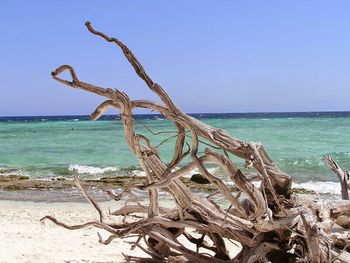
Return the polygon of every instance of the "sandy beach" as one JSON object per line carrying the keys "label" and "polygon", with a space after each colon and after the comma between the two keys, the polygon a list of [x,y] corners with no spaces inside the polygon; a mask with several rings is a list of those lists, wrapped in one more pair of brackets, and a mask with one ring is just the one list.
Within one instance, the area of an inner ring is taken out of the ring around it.
{"label": "sandy beach", "polygon": [[[38,221],[45,215],[51,215],[69,224],[75,224],[85,222],[99,218],[96,212],[89,203],[67,202],[60,202],[54,203],[23,201],[0,201],[0,247],[1,253],[0,262],[90,262],[125,262],[122,253],[130,255],[148,256],[139,249],[130,250],[130,245],[119,239],[115,239],[110,245],[103,245],[98,243],[97,231],[104,237],[108,237],[108,233],[94,228],[90,228],[72,231],[59,227],[48,221],[43,224]],[[101,207],[107,212],[110,207],[112,210],[118,208],[118,203],[109,201],[100,203]],[[228,243],[231,255],[236,254],[239,250],[239,246]]]}
{"label": "sandy beach", "polygon": [[[82,223],[97,218],[97,214],[88,203],[75,203],[71,202],[59,203],[32,202],[18,201],[0,201],[0,247],[1,253],[0,262],[123,262],[123,257],[121,252],[134,255],[142,255],[142,251],[130,251],[128,244],[119,239],[114,241],[109,245],[98,244],[97,229],[90,228],[72,231],[59,227],[48,221],[44,225],[38,221],[45,215],[51,215],[61,220],[70,224]],[[105,202],[101,204],[103,208],[114,207],[112,202]],[[105,232],[98,230],[103,237],[108,236]]]}

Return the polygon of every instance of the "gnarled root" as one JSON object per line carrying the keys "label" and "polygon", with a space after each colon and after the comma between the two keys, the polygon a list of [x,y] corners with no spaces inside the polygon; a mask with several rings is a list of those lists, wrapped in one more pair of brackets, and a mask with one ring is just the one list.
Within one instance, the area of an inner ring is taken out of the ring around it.
{"label": "gnarled root", "polygon": [[[260,143],[245,143],[231,136],[224,131],[210,126],[186,114],[179,109],[160,85],[153,81],[131,51],[121,41],[95,30],[88,21],[86,25],[90,32],[119,47],[137,74],[145,83],[161,100],[161,104],[145,100],[131,100],[126,93],[113,89],[107,89],[81,81],[73,68],[68,65],[61,66],[51,73],[54,79],[70,87],[90,92],[105,97],[106,101],[99,105],[91,116],[92,120],[100,117],[107,108],[119,109],[127,144],[139,161],[140,165],[146,174],[144,184],[131,186],[128,190],[136,189],[147,191],[149,196],[149,205],[126,205],[111,214],[117,217],[123,217],[122,223],[111,223],[105,222],[102,210],[89,194],[79,179],[75,178],[77,185],[99,214],[99,220],[85,223],[81,225],[69,226],[49,216],[42,218],[69,229],[77,229],[92,226],[109,231],[111,235],[106,241],[99,237],[100,243],[109,244],[113,239],[135,236],[136,240],[131,247],[139,247],[150,256],[149,262],[158,262],[162,261],[175,262],[179,261],[220,263],[225,262],[331,262],[335,260],[342,262],[350,262],[347,251],[349,236],[332,234],[331,229],[334,223],[342,216],[349,217],[349,201],[338,205],[293,196],[291,190],[291,177],[279,169],[270,158]],[[174,153],[172,160],[168,163],[164,162],[156,146],[144,135],[136,133],[132,115],[135,108],[145,108],[158,112],[173,123],[176,127]],[[193,172],[198,171],[218,190],[215,194],[226,201],[218,204],[211,194],[207,199],[204,193],[196,194],[183,184],[180,178]],[[207,169],[207,164],[219,166],[226,172],[236,190],[234,193],[227,183]],[[232,155],[242,158],[250,168],[254,170],[254,182],[230,159]],[[159,190],[169,193],[174,202],[174,207],[161,208],[159,204]],[[228,240],[240,242],[243,249],[236,255],[230,255],[227,246]],[[338,175],[341,169],[328,157],[327,161]],[[67,70],[72,79],[66,80],[60,78],[60,74]],[[109,192],[112,198],[119,201],[125,198],[125,194],[117,195]],[[125,219],[130,215],[137,215],[138,220],[131,222]],[[147,262],[141,259],[126,256],[127,260],[137,262]],[[190,162],[185,164],[183,158],[190,155]],[[203,153],[198,150],[202,146],[206,147]],[[192,250],[188,243],[192,243],[196,247]]]}

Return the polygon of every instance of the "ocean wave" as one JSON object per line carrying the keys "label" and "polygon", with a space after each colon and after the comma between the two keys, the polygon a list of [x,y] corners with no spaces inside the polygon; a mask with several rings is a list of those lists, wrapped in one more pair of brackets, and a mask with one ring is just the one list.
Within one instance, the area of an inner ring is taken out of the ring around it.
{"label": "ocean wave", "polygon": [[324,161],[318,159],[314,160],[310,159],[306,159],[302,160],[298,160],[291,162],[287,163],[289,164],[287,165],[300,167],[307,166],[325,166],[325,165]]}
{"label": "ocean wave", "polygon": [[284,158],[277,159],[276,164],[289,167],[321,167],[326,166],[325,162],[323,161],[322,157],[308,157],[306,158],[302,158],[286,159],[282,159]]}
{"label": "ocean wave", "polygon": [[4,167],[0,167],[0,175],[3,176],[16,175],[21,176],[26,175],[22,170],[18,169]]}
{"label": "ocean wave", "polygon": [[[336,182],[326,181],[320,182],[322,181],[307,181],[309,182],[297,183],[292,182],[292,188],[295,189],[302,189],[315,192],[316,193],[321,194],[336,195],[340,195],[341,193],[341,189],[340,184]],[[259,188],[261,183],[260,181],[255,181],[251,183],[253,183],[255,187]],[[226,184],[230,186],[236,185],[235,184],[235,183],[231,181],[226,182]]]}
{"label": "ocean wave", "polygon": [[326,181],[322,182],[318,181],[307,181],[309,182],[298,183],[294,183],[292,184],[292,188],[296,188],[308,190],[313,191],[320,194],[330,194],[339,195],[341,194],[341,190],[340,183],[336,182]]}
{"label": "ocean wave", "polygon": [[74,164],[70,164],[68,169],[69,171],[74,172],[80,174],[102,174],[108,172],[114,172],[118,170],[116,167],[103,167],[105,168],[91,166]]}
{"label": "ocean wave", "polygon": [[134,170],[130,172],[132,173],[131,174],[134,176],[138,176],[142,177],[146,176],[146,173],[142,170]]}

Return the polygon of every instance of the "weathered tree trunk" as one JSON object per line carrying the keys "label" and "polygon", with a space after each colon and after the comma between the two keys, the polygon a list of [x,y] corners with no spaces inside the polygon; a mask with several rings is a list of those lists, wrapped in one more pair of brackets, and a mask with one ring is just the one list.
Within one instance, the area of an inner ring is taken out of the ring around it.
{"label": "weathered tree trunk", "polygon": [[[90,117],[95,120],[108,108],[115,108],[119,110],[124,129],[126,141],[130,149],[137,157],[146,177],[143,185],[135,185],[125,190],[138,189],[149,192],[149,207],[138,204],[126,205],[111,214],[117,216],[125,216],[134,214],[143,215],[143,219],[130,223],[110,223],[105,221],[100,207],[89,195],[78,178],[75,178],[77,185],[99,213],[99,220],[79,225],[69,226],[50,216],[43,217],[65,228],[75,229],[91,226],[108,230],[112,235],[106,240],[99,240],[106,245],[116,238],[134,235],[138,236],[134,246],[138,246],[145,250],[155,262],[166,261],[171,258],[180,257],[190,262],[332,262],[337,259],[341,262],[350,262],[350,257],[346,250],[349,244],[349,236],[341,234],[333,235],[330,229],[340,216],[349,216],[350,203],[346,201],[332,203],[293,195],[291,189],[291,177],[279,169],[270,158],[260,143],[246,143],[232,137],[224,131],[210,126],[186,114],[177,107],[161,86],[153,81],[133,54],[122,42],[97,31],[87,21],[86,26],[91,33],[119,46],[136,73],[155,94],[162,100],[161,104],[145,100],[132,100],[123,92],[113,89],[106,89],[81,81],[71,66],[67,65],[61,66],[51,73],[54,79],[68,86],[97,94],[107,98]],[[162,156],[148,138],[135,132],[132,114],[135,108],[146,108],[160,113],[173,122],[177,130],[173,158],[168,164],[163,161]],[[194,173],[195,168],[212,184],[216,186],[218,192],[227,202],[226,206],[217,204],[211,197],[195,194],[179,180],[182,176]],[[233,192],[224,181],[207,170],[207,164],[221,166],[237,188],[237,193]],[[245,160],[246,166],[255,171],[254,179],[260,182],[259,186],[241,171],[231,159],[229,153]],[[160,208],[158,195],[160,190],[168,192],[175,201],[176,207]],[[235,240],[242,244],[242,251],[231,259],[226,246],[227,240]],[[197,250],[191,250],[179,241],[179,237],[184,237],[196,245]],[[64,80],[58,76],[65,71],[69,71],[72,80]],[[123,193],[117,196],[110,190],[109,195],[118,201],[126,197]],[[196,231],[202,234],[202,238],[194,238],[188,231]],[[190,163],[183,163],[183,158],[188,155],[191,159]],[[198,151],[200,145],[207,146],[203,154]],[[143,261],[133,257],[125,257],[131,261]]]}

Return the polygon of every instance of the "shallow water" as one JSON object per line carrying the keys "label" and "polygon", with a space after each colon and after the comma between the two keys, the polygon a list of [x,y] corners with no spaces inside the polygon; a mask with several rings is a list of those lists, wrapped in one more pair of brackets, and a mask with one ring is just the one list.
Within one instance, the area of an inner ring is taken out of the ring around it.
{"label": "shallow water", "polygon": [[[85,177],[100,177],[122,175],[143,175],[136,160],[125,143],[123,129],[118,116],[107,116],[102,120],[93,122],[88,120],[87,116],[64,116],[44,117],[14,117],[0,118],[0,174],[18,174],[25,175],[35,178],[70,177],[75,174]],[[232,114],[196,114],[195,117],[208,124],[223,129],[233,136],[247,142],[254,141],[262,142],[271,157],[282,170],[292,175],[297,188],[312,188],[316,191],[334,194],[340,192],[338,184],[331,184],[327,182],[338,182],[336,178],[322,160],[323,155],[330,155],[345,169],[350,169],[350,112],[328,112],[326,113],[286,113]],[[154,146],[173,134],[166,133],[159,136],[153,136],[142,124],[155,131],[175,131],[174,126],[160,115],[139,115],[135,117],[137,132],[150,137]],[[174,138],[159,147],[163,160],[168,161],[172,158]],[[239,165],[243,164],[242,160],[237,160]],[[216,169],[216,173],[221,173],[221,169]]]}

